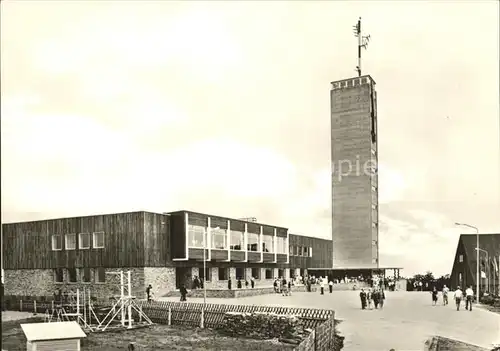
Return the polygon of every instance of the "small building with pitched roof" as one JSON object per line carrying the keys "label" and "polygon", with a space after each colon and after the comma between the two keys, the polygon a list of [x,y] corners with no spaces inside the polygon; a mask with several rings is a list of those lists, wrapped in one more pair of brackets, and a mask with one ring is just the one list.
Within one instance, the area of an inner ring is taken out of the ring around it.
{"label": "small building with pitched roof", "polygon": [[[500,234],[479,234],[480,291],[481,296],[485,292],[496,293],[500,293]],[[477,268],[477,254],[476,252],[477,238],[476,234],[462,234],[459,239],[450,278],[452,290],[458,286],[464,288],[472,285],[476,290]]]}
{"label": "small building with pitched roof", "polygon": [[35,323],[20,324],[27,340],[27,351],[80,351],[81,349],[80,341],[87,336],[76,321],[71,321],[67,322]]}

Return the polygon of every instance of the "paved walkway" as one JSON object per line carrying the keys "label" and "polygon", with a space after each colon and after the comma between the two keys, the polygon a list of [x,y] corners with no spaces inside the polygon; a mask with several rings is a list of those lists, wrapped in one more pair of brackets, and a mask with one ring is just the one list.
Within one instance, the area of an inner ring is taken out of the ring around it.
{"label": "paved walkway", "polygon": [[[480,309],[475,309],[471,312],[463,310],[457,312],[453,305],[443,306],[432,306],[430,293],[423,292],[386,292],[386,303],[383,310],[361,310],[359,301],[358,292],[345,291],[337,291],[331,294],[327,293],[322,296],[318,293],[296,293],[290,297],[284,297],[280,295],[265,295],[233,299],[206,299],[210,303],[277,305],[296,307],[326,308],[335,310],[337,319],[343,320],[339,327],[342,334],[346,337],[344,350],[349,351],[387,351],[393,348],[397,350],[422,350],[425,342],[430,336],[438,335],[455,339],[485,347],[491,347],[492,343],[500,341],[500,315]],[[162,300],[171,300],[178,301],[178,298],[162,298]],[[192,298],[191,302],[201,302],[204,300]]]}

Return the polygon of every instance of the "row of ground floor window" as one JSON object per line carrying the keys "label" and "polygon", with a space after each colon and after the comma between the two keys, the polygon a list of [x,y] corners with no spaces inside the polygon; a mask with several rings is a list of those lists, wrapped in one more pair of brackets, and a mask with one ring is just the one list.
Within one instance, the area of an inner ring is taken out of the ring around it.
{"label": "row of ground floor window", "polygon": [[5,294],[21,296],[51,296],[58,293],[87,289],[91,290],[91,294],[97,297],[108,297],[120,294],[120,276],[114,273],[121,271],[131,271],[131,281],[133,294],[142,298],[146,287],[151,284],[154,294],[158,297],[177,289],[182,285],[191,288],[195,277],[203,279],[207,289],[227,289],[229,279],[235,283],[239,278],[243,281],[250,281],[253,277],[256,287],[268,287],[272,286],[274,279],[280,277],[288,279],[292,277],[303,276],[308,273],[306,269],[301,269],[258,267],[207,267],[205,273],[202,267],[156,267],[132,268],[128,267],[116,268],[74,268],[40,269],[5,270]]}

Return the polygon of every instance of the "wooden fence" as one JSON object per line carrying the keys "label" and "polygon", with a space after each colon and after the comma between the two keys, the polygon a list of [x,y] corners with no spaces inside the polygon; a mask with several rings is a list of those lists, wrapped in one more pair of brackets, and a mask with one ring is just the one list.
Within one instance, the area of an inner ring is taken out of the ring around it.
{"label": "wooden fence", "polygon": [[301,319],[305,328],[315,328],[334,316],[334,310],[329,310],[285,307],[277,306],[245,305],[210,304],[173,302],[153,301],[151,302],[142,302],[142,309],[154,323],[167,324],[169,312],[171,316],[171,323],[175,324],[195,326],[200,326],[201,322],[202,310],[203,312],[203,326],[210,328],[217,328],[222,322],[226,313],[231,312],[249,313],[258,312],[273,313],[287,315],[295,315]]}
{"label": "wooden fence", "polygon": [[[321,351],[334,350],[335,338],[335,314],[333,310],[272,306],[211,304],[164,301],[139,301],[138,303],[151,320],[157,324],[180,325],[195,327],[216,328],[221,324],[227,312],[253,313],[257,312],[274,313],[284,315],[295,315],[301,320],[304,327],[314,331],[295,349],[299,351]],[[9,297],[4,300],[6,310],[13,310],[38,313],[42,314],[53,309],[58,304],[51,300],[39,301],[31,299],[23,301],[14,297]],[[96,309],[110,307],[110,302],[103,302],[93,307]]]}

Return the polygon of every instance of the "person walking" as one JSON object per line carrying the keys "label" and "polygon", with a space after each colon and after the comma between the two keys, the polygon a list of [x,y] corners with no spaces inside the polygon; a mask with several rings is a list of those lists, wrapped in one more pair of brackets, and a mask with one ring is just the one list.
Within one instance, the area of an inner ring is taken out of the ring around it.
{"label": "person walking", "polygon": [[367,294],[367,307],[368,309],[372,309],[372,303],[373,295],[372,290],[373,289],[369,288]]}
{"label": "person walking", "polygon": [[379,301],[379,293],[378,289],[375,289],[373,293],[373,301],[375,309],[378,309]]}
{"label": "person walking", "polygon": [[436,306],[438,301],[438,292],[436,287],[434,285],[432,292],[431,291],[432,298],[432,302],[433,306]]}
{"label": "person walking", "polygon": [[251,288],[253,289],[255,286],[255,279],[252,275],[251,280]]}
{"label": "person walking", "polygon": [[465,303],[466,301],[465,309],[471,311],[472,311],[472,304],[474,296],[474,292],[471,285],[466,289],[465,294]]}
{"label": "person walking", "polygon": [[324,290],[325,284],[324,279],[321,279],[320,281],[320,285],[321,295],[324,295]]}
{"label": "person walking", "polygon": [[367,299],[367,295],[363,288],[361,291],[359,295],[360,297],[362,311],[366,309]]}
{"label": "person walking", "polygon": [[463,293],[459,286],[457,288],[454,293],[454,297],[456,305],[457,311],[459,311],[461,302],[463,297]]}
{"label": "person walking", "polygon": [[180,301],[183,302],[187,301],[186,297],[188,292],[184,284],[180,287],[180,291],[181,297]]}
{"label": "person walking", "polygon": [[443,305],[448,305],[448,298],[449,288],[445,285],[444,284],[442,292],[443,298]]}
{"label": "person walking", "polygon": [[381,289],[379,293],[379,301],[380,309],[383,309],[385,297],[385,294],[383,289]]}
{"label": "person walking", "polygon": [[146,289],[147,300],[149,303],[152,299],[152,286],[150,283]]}
{"label": "person walking", "polygon": [[329,292],[332,293],[333,291],[333,282],[330,278],[329,285]]}

